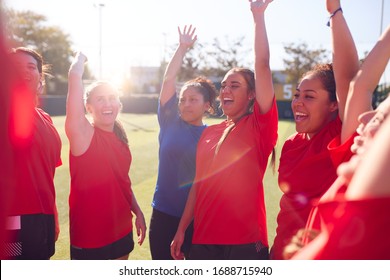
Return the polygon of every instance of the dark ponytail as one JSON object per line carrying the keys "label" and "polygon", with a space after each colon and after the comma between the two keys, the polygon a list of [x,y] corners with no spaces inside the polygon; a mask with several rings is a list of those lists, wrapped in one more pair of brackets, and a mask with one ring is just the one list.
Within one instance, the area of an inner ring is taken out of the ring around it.
{"label": "dark ponytail", "polygon": [[113,131],[114,133],[120,140],[121,141],[127,145],[128,145],[128,139],[125,131],[122,124],[117,120],[115,120],[114,127]]}
{"label": "dark ponytail", "polygon": [[215,86],[212,81],[203,76],[200,76],[186,82],[183,86],[181,90],[182,92],[188,88],[190,87],[194,88],[202,94],[204,101],[205,102],[209,102],[210,104],[210,109],[209,113],[214,114],[216,110],[216,106],[215,101],[218,94],[218,92]]}
{"label": "dark ponytail", "polygon": [[276,151],[275,146],[272,151],[270,164],[269,164],[272,169],[273,174],[275,174],[276,170]]}

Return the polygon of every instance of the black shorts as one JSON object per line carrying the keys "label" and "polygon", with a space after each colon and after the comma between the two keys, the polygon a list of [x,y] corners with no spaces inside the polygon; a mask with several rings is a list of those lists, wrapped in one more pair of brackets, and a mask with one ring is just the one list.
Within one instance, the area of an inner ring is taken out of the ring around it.
{"label": "black shorts", "polygon": [[7,217],[8,221],[13,221],[12,224],[6,227],[6,237],[4,249],[4,256],[9,259],[24,260],[46,260],[55,254],[55,220],[54,215],[40,214],[31,214],[27,215]]}
{"label": "black shorts", "polygon": [[117,259],[126,255],[130,253],[134,248],[133,234],[131,231],[129,234],[122,238],[108,245],[102,247],[96,248],[81,248],[70,245],[70,250],[71,260],[110,260]]}
{"label": "black shorts", "polygon": [[244,244],[236,245],[220,245],[198,244],[192,244],[189,256],[189,260],[269,260],[269,252],[268,247],[265,247],[260,241],[255,243]]}

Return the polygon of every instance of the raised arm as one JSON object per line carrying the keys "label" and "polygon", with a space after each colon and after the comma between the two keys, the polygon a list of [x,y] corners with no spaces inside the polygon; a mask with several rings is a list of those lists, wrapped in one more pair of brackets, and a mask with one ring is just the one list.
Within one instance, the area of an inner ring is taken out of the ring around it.
{"label": "raised arm", "polygon": [[178,73],[180,69],[185,55],[188,49],[193,45],[197,38],[195,34],[196,28],[194,28],[190,25],[187,31],[187,26],[184,26],[183,32],[178,26],[179,40],[179,44],[166,69],[163,82],[162,87],[160,94],[160,105],[164,105],[175,93],[176,87],[176,78]]}
{"label": "raised arm", "polygon": [[267,7],[273,0],[261,0],[255,1],[249,0],[254,21],[255,35],[254,45],[255,61],[255,74],[256,100],[259,105],[261,113],[267,113],[271,107],[274,97],[274,92],[271,69],[270,68],[270,55],[269,46],[265,23],[265,11]]}
{"label": "raised arm", "polygon": [[68,73],[68,93],[66,107],[66,111],[65,130],[70,143],[70,149],[73,155],[80,155],[86,151],[92,138],[93,132],[93,127],[87,119],[85,115],[83,98],[84,90],[82,81],[82,77],[84,70],[84,64],[87,60],[86,56],[79,51],[75,56]]}
{"label": "raised arm", "polygon": [[364,61],[355,77],[350,84],[342,132],[342,139],[346,139],[355,131],[358,126],[358,116],[362,113],[371,109],[371,102],[373,93],[380,80],[381,77],[388,63],[390,55],[390,25],[384,32],[374,47],[370,52]]}
{"label": "raised arm", "polygon": [[[332,46],[332,55],[333,65],[336,87],[336,94],[338,101],[339,116],[342,121],[344,120],[346,103],[348,92],[350,82],[356,74],[359,68],[359,60],[356,47],[343,13],[341,6],[340,0],[326,0],[326,8],[330,15],[329,24],[331,30]],[[350,128],[346,129],[346,135],[352,135],[356,128]],[[344,142],[345,138],[341,140]]]}

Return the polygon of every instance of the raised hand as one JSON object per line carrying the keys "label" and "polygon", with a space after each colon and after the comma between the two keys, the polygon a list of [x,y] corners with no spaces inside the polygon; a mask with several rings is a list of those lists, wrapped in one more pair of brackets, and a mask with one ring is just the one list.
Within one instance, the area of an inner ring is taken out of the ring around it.
{"label": "raised hand", "polygon": [[269,3],[270,3],[274,0],[260,0],[252,1],[254,0],[249,0],[251,6],[251,10],[253,14],[258,13],[264,13]]}
{"label": "raised hand", "polygon": [[88,60],[86,54],[85,56],[82,52],[78,51],[75,55],[74,57],[71,65],[69,71],[70,74],[75,74],[82,75],[84,71],[84,65],[87,61]]}
{"label": "raised hand", "polygon": [[180,27],[178,27],[180,45],[183,45],[187,47],[188,48],[192,46],[197,39],[197,35],[195,35],[196,28],[193,28],[192,25],[189,26],[187,31],[187,25],[185,25],[182,33]]}
{"label": "raised hand", "polygon": [[88,59],[86,55],[82,52],[81,51],[77,51],[75,54],[75,55],[74,59],[77,60],[75,59],[79,60],[84,63],[88,61]]}
{"label": "raised hand", "polygon": [[175,94],[176,86],[176,78],[181,67],[185,54],[198,38],[195,34],[196,28],[193,28],[191,24],[188,28],[185,24],[183,31],[178,26],[179,40],[179,44],[167,67],[166,71],[164,75],[164,80],[160,94],[160,103],[162,106]]}

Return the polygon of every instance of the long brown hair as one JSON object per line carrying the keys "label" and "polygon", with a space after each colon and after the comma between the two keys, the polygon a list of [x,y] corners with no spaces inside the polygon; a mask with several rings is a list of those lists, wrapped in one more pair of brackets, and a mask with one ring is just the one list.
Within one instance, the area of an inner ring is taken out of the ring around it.
{"label": "long brown hair", "polygon": [[[105,86],[110,88],[115,92],[118,94],[118,99],[120,95],[118,91],[110,82],[104,81],[96,81],[87,87],[85,93],[84,99],[86,104],[89,103],[89,99],[91,95],[95,90],[99,87]],[[119,138],[119,140],[128,145],[128,138],[123,126],[119,120],[115,120],[114,125],[113,131],[115,135]],[[122,107],[122,103],[120,102],[120,103]]]}
{"label": "long brown hair", "polygon": [[124,143],[127,145],[129,144],[128,138],[126,133],[121,122],[117,120],[115,120],[114,125],[114,129],[113,131],[116,136]]}

